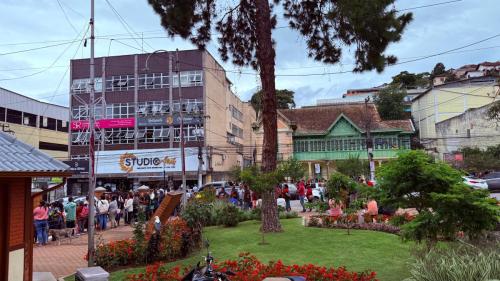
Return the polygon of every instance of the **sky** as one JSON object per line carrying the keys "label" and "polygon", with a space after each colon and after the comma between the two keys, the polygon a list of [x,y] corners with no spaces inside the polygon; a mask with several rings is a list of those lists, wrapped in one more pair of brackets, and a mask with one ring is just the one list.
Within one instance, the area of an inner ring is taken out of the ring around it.
{"label": "sky", "polygon": [[[498,15],[500,0],[400,0],[395,3],[396,10],[409,9],[414,15],[414,19],[408,26],[399,42],[390,45],[385,53],[395,55],[402,61],[433,55],[465,46],[496,35],[496,37],[453,52],[403,64],[387,67],[381,74],[374,71],[361,73],[328,74],[353,69],[351,50],[345,51],[340,63],[333,65],[326,65],[308,58],[305,41],[297,32],[288,28],[280,28],[273,31],[273,38],[276,42],[276,88],[294,90],[297,106],[314,105],[317,99],[338,98],[348,89],[373,87],[391,81],[391,77],[403,71],[416,72],[431,71],[437,62],[443,62],[447,68],[483,62],[500,60],[500,19]],[[90,54],[89,44],[84,48],[82,39],[87,30],[90,11],[90,0],[0,0],[0,87],[41,100],[67,106],[69,97],[69,63],[71,59],[88,58]],[[161,49],[195,49],[193,45],[179,38],[169,39],[160,24],[160,19],[145,0],[96,0],[95,18],[96,34],[96,56],[135,54]],[[253,70],[222,62],[217,51],[217,34],[206,48],[228,71],[228,77],[233,83],[233,90],[242,100],[247,101],[260,85],[259,76]],[[279,16],[278,26],[285,26],[286,22]],[[417,8],[433,4],[439,5]],[[221,4],[229,2],[220,0]]]}

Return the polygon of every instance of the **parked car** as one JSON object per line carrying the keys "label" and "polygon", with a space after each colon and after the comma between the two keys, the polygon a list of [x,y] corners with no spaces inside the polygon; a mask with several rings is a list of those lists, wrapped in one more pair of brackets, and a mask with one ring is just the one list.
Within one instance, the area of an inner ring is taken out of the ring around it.
{"label": "parked car", "polygon": [[488,186],[486,181],[482,179],[475,178],[470,176],[463,176],[463,183],[464,183],[469,186],[476,189],[488,189]]}
{"label": "parked car", "polygon": [[226,194],[229,195],[231,194],[231,190],[232,188],[227,181],[215,181],[217,182],[213,182],[207,183],[197,190],[200,192],[208,188],[213,188],[217,191],[221,190],[220,189],[220,188],[224,188]]}
{"label": "parked car", "polygon": [[486,181],[488,189],[491,191],[493,190],[496,191],[500,191],[500,172],[498,171],[494,172],[491,172],[483,176],[482,179]]}

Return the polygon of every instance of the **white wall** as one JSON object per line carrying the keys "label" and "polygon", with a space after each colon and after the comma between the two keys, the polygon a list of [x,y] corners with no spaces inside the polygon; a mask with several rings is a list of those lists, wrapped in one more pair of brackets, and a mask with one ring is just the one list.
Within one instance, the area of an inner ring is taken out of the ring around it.
{"label": "white wall", "polygon": [[18,281],[23,280],[24,274],[24,249],[18,249],[20,250],[13,251],[9,253],[9,258],[8,277],[8,281]]}

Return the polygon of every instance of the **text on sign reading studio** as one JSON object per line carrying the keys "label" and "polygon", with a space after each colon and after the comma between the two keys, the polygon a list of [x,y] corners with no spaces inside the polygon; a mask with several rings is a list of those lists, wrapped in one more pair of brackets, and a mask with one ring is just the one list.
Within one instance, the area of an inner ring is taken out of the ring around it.
{"label": "text on sign reading studio", "polygon": [[121,170],[127,172],[127,173],[132,172],[135,170],[141,170],[154,169],[159,167],[159,166],[167,168],[175,168],[176,159],[172,157],[166,157],[162,158],[158,157],[146,157],[148,156],[141,157],[131,153],[124,153],[120,158],[119,162]]}

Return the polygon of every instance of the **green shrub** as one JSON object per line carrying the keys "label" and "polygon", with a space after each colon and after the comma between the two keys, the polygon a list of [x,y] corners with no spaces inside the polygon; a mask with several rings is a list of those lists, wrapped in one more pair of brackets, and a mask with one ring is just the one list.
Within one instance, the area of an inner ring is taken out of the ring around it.
{"label": "green shrub", "polygon": [[188,226],[194,229],[201,229],[201,227],[212,225],[212,213],[211,208],[212,210],[211,204],[193,201],[188,203],[184,208],[181,213],[181,217],[187,222]]}
{"label": "green shrub", "polygon": [[405,215],[393,215],[389,220],[389,224],[396,226],[401,226],[408,222]]}
{"label": "green shrub", "polygon": [[442,249],[435,248],[426,254],[418,258],[410,264],[410,271],[411,277],[404,280],[407,281],[484,281],[500,279],[500,251],[497,246],[496,248],[483,250],[469,246],[462,246],[455,249],[446,248]]}
{"label": "green shrub", "polygon": [[217,222],[227,227],[232,227],[236,226],[239,222],[240,216],[240,212],[239,208],[232,204],[227,204],[221,209],[220,209],[217,216],[219,221]]}
{"label": "green shrub", "polygon": [[253,219],[256,220],[260,221],[261,219],[261,209],[259,208],[255,208],[251,210],[252,216]]}

